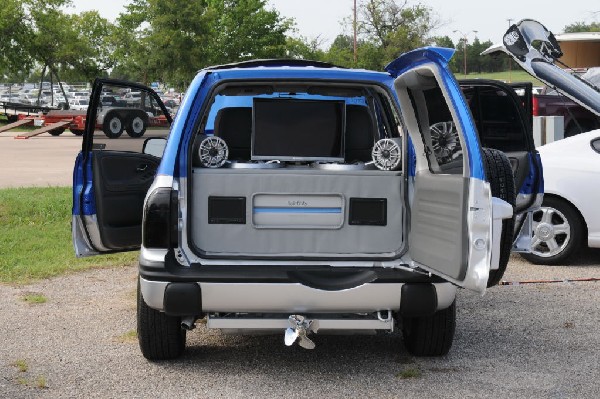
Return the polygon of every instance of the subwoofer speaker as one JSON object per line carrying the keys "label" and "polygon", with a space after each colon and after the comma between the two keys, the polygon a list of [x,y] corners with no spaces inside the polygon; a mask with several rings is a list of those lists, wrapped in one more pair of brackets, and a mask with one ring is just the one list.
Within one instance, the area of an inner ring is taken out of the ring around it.
{"label": "subwoofer speaker", "polygon": [[196,138],[196,145],[194,146],[195,156],[200,166],[208,168],[218,168],[224,165],[228,158],[229,154],[229,150],[227,144],[221,137],[201,135]]}
{"label": "subwoofer speaker", "polygon": [[375,165],[378,169],[387,171],[398,170],[401,166],[402,153],[401,150],[401,138],[390,138],[382,139],[376,142],[372,150],[372,158]]}

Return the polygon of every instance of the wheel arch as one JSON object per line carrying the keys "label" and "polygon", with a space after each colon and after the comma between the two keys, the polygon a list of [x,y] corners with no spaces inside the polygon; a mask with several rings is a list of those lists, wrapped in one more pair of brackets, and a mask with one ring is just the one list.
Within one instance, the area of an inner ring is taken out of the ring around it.
{"label": "wheel arch", "polygon": [[549,198],[560,200],[566,203],[573,208],[576,212],[580,219],[584,232],[585,241],[587,242],[588,234],[588,229],[587,222],[584,217],[582,213],[575,203],[569,199],[561,195],[551,192],[544,192],[544,199]]}

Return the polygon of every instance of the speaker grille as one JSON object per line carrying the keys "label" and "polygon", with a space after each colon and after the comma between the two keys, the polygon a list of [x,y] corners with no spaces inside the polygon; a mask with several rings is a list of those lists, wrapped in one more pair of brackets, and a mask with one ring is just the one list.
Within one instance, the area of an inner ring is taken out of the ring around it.
{"label": "speaker grille", "polygon": [[350,198],[349,211],[349,225],[362,225],[383,226],[387,225],[387,198]]}
{"label": "speaker grille", "polygon": [[229,154],[229,150],[227,144],[222,138],[215,136],[207,136],[201,140],[198,146],[198,158],[201,166],[208,168],[218,168],[224,165],[228,158]]}
{"label": "speaker grille", "polygon": [[246,197],[227,197],[209,196],[208,201],[208,224],[246,224]]}
{"label": "speaker grille", "polygon": [[401,138],[389,138],[387,139],[382,139],[376,142],[372,150],[372,158],[375,165],[378,169],[388,171],[400,169],[401,163]]}

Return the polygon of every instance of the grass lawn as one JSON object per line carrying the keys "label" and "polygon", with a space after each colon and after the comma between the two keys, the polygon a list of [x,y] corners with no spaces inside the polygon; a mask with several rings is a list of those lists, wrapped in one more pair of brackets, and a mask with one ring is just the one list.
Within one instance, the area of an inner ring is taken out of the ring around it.
{"label": "grass lawn", "polygon": [[[491,73],[473,74],[469,73],[466,78],[472,79],[476,78],[500,80],[508,83],[527,82],[532,82],[534,86],[543,86],[544,84],[538,80],[533,77],[523,70],[519,68],[518,70],[507,71],[501,72]],[[455,74],[457,79],[465,79],[464,74],[460,73]]]}
{"label": "grass lawn", "polygon": [[70,272],[92,268],[130,265],[137,261],[138,251],[112,255],[105,255],[81,259],[75,257],[71,241],[71,187],[48,187],[46,188],[32,188],[0,189],[0,283],[25,283]]}

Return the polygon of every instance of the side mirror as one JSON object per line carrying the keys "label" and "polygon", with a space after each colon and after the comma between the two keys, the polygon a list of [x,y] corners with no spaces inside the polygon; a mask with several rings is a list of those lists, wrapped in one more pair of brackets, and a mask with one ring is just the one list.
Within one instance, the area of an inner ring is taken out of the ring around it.
{"label": "side mirror", "polygon": [[162,158],[163,153],[166,146],[167,140],[164,138],[147,138],[144,142],[142,152],[146,154],[152,155],[159,158]]}

